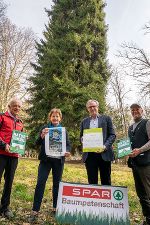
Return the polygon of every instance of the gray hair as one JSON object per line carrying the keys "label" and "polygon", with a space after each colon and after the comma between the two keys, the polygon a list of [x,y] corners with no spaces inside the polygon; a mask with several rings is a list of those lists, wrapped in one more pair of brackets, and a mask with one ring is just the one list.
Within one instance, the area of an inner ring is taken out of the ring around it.
{"label": "gray hair", "polygon": [[88,108],[88,106],[91,102],[95,102],[98,108],[99,106],[99,102],[97,100],[91,99],[89,100],[88,100],[86,104],[86,108]]}
{"label": "gray hair", "polygon": [[10,99],[8,103],[8,107],[12,105],[12,104],[17,102],[18,104],[19,102],[22,107],[22,102],[18,97],[14,97]]}

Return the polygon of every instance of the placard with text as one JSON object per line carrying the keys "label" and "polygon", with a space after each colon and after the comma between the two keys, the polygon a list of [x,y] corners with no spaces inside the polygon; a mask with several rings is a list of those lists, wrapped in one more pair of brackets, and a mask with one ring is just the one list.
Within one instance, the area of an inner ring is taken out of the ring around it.
{"label": "placard with text", "polygon": [[98,225],[102,225],[106,224],[111,225],[130,225],[129,216],[129,207],[128,202],[127,187],[113,186],[106,186],[90,185],[70,183],[60,182],[58,198],[57,205],[56,218],[58,222],[62,224],[91,225],[91,224]]}
{"label": "placard with text", "polygon": [[27,134],[25,132],[17,131],[18,130],[13,130],[12,135],[10,146],[10,152],[14,153],[18,153],[20,155],[24,155],[25,151],[25,149]]}
{"label": "placard with text", "polygon": [[84,129],[83,134],[83,152],[100,152],[104,151],[103,138],[102,128],[92,128],[88,129]]}
{"label": "placard with text", "polygon": [[122,139],[117,142],[117,158],[120,158],[128,155],[132,152],[131,143],[129,138],[125,138],[123,139]]}

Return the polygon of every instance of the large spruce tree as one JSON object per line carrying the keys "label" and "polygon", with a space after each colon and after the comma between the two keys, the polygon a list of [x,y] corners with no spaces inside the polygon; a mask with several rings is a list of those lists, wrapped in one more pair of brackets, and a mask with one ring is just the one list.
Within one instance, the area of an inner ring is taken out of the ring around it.
{"label": "large spruce tree", "polygon": [[106,55],[107,51],[106,34],[107,28],[104,21],[105,15],[103,10],[105,5],[102,0],[53,0],[53,5],[51,10],[47,10],[49,21],[44,34],[44,39],[37,43],[37,50],[38,60],[36,66],[34,63],[35,74],[30,78],[31,84],[30,93],[31,97],[30,102],[32,106],[29,111],[30,115],[30,126],[33,134],[47,119],[47,115],[50,109],[54,107],[57,107],[61,109],[63,114],[63,125],[69,129],[73,142],[76,146],[75,140],[79,138],[77,135],[79,129],[79,125],[82,119],[85,115],[85,105],[87,100],[93,98],[99,101],[101,112],[104,108],[105,96],[105,88],[108,77]]}

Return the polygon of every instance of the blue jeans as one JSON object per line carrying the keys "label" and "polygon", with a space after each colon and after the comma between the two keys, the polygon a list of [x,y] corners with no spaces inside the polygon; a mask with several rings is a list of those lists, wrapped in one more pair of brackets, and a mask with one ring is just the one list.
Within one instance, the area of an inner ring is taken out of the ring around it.
{"label": "blue jeans", "polygon": [[53,158],[48,158],[47,161],[41,161],[39,165],[38,171],[38,175],[36,188],[35,190],[33,206],[32,210],[38,212],[40,209],[41,204],[43,197],[44,192],[47,179],[52,168],[53,186],[52,190],[53,200],[53,208],[56,208],[57,204],[58,191],[59,187],[59,183],[61,179],[63,170],[64,164],[61,159]]}

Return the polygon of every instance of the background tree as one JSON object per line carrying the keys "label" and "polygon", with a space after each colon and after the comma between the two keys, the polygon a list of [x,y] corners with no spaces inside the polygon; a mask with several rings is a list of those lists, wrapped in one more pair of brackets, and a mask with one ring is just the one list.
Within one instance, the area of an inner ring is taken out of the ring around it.
{"label": "background tree", "polygon": [[31,73],[33,69],[32,68],[30,64],[31,60],[35,60],[35,56],[34,51],[35,53],[34,38],[35,38],[33,33],[32,30],[28,29],[17,28],[17,26],[11,23],[11,21],[7,18],[3,18],[1,21],[0,44],[0,85],[1,86],[0,93],[0,111],[4,111],[8,101],[16,93],[21,97],[26,94],[25,89],[27,85],[27,78]]}
{"label": "background tree", "polygon": [[63,123],[69,130],[74,144],[78,138],[77,130],[79,130],[79,125],[82,119],[85,115],[85,104],[88,99],[93,98],[97,99],[100,103],[101,112],[104,110],[105,98],[105,89],[108,78],[106,55],[107,50],[106,39],[106,32],[107,28],[104,19],[105,15],[103,9],[105,5],[101,0],[97,1],[93,0],[83,1],[85,0],[61,0],[59,1],[53,1],[54,4],[51,11],[47,10],[49,18],[49,22],[44,33],[44,40],[37,44],[37,49],[38,61],[33,66],[35,70],[35,74],[30,78],[31,84],[30,93],[32,93],[30,100],[31,107],[29,111],[30,115],[30,127],[32,130],[31,135],[35,135],[41,124],[47,120],[47,113],[49,112],[50,108],[57,107],[61,108],[63,115]]}
{"label": "background tree", "polygon": [[6,5],[2,0],[0,0],[0,22],[1,22],[5,15],[7,6]]}
{"label": "background tree", "polygon": [[122,60],[122,67],[124,71],[125,71],[127,76],[132,76],[137,84],[138,84],[139,92],[142,99],[145,96],[150,97],[150,60],[149,53],[135,44],[133,43],[123,43],[121,46],[121,51],[119,51],[119,56]]}
{"label": "background tree", "polygon": [[[2,41],[2,27],[3,21],[5,17],[7,7],[5,3],[4,5],[4,2],[1,0],[0,1],[0,44]],[[1,49],[0,47],[0,59],[2,55]]]}
{"label": "background tree", "polygon": [[149,22],[145,24],[143,28],[145,32],[145,34],[149,34],[150,32],[150,20]]}
{"label": "background tree", "polygon": [[128,108],[125,103],[125,100],[127,100],[127,95],[130,91],[130,89],[126,88],[125,87],[124,75],[122,71],[123,70],[119,70],[119,66],[117,69],[113,69],[108,83],[107,90],[107,110],[109,114],[111,114],[112,117],[115,125],[118,138],[122,138],[128,136],[129,117],[129,112]]}

